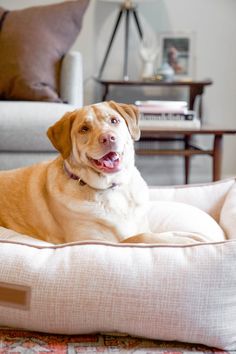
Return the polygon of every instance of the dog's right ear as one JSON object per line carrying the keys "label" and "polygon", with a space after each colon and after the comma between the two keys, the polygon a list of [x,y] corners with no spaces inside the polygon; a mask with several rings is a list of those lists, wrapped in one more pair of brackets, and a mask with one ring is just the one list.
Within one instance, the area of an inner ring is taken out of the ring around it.
{"label": "dog's right ear", "polygon": [[76,111],[72,111],[74,112],[69,112],[65,114],[62,118],[47,130],[47,135],[53,145],[61,154],[64,160],[65,159],[70,155],[70,153],[72,148],[71,131],[72,126],[76,116]]}

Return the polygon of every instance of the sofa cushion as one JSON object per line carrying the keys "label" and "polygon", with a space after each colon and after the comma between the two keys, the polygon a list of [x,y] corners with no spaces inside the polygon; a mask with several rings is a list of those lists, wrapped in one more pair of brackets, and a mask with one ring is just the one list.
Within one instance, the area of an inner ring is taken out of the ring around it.
{"label": "sofa cushion", "polygon": [[64,115],[67,111],[72,111],[77,108],[71,105],[59,103],[39,102],[17,101],[13,102],[3,101],[0,104],[0,148],[0,152],[18,151],[16,152],[25,151],[29,152],[42,151],[53,151],[55,150],[47,137],[46,132],[48,128]]}
{"label": "sofa cushion", "polygon": [[56,158],[58,156],[58,152],[56,151],[49,151],[47,152],[44,151],[40,152],[0,152],[0,171],[14,169],[22,167],[28,166],[45,161],[51,160]]}
{"label": "sofa cushion", "polygon": [[49,101],[60,102],[60,98],[58,94],[59,80],[59,73],[61,60],[75,40],[81,28],[82,18],[88,4],[89,0],[78,0],[76,1],[66,1],[61,3],[44,6],[37,6],[24,9],[6,12],[4,14],[4,9],[0,7],[0,15],[2,20],[0,40],[0,99],[18,100]]}

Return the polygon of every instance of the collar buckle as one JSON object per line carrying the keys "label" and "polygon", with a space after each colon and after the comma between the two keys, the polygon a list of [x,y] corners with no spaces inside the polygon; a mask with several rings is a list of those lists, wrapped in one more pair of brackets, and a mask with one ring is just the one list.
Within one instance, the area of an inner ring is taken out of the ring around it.
{"label": "collar buckle", "polygon": [[79,185],[81,186],[85,186],[86,184],[79,176],[77,180]]}

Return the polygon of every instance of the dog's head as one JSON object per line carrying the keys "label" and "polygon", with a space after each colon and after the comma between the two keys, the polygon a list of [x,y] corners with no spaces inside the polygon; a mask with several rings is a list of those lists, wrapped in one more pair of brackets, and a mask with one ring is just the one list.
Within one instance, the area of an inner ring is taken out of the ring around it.
{"label": "dog's head", "polygon": [[139,112],[135,106],[126,104],[119,104],[113,101],[109,101],[96,104],[65,114],[56,124],[49,128],[47,133],[49,138],[54,146],[61,154],[64,160],[69,160],[73,167],[80,166],[89,168],[100,174],[111,174],[120,171],[130,163],[132,164],[133,156],[133,140],[139,140],[140,132],[138,125]]}

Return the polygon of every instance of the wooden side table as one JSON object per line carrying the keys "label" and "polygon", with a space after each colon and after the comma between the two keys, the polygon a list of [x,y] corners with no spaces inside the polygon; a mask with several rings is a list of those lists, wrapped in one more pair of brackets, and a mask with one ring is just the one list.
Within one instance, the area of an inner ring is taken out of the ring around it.
{"label": "wooden side table", "polygon": [[[143,149],[137,145],[135,150],[137,155],[162,155],[169,156],[167,155],[183,156],[185,159],[185,181],[186,185],[189,181],[190,165],[190,160],[191,156],[198,155],[209,155],[212,159],[212,181],[218,181],[221,177],[222,154],[222,150],[223,136],[225,135],[236,134],[236,128],[231,129],[223,128],[219,128],[211,126],[203,126],[199,129],[195,130],[187,129],[173,129],[175,130],[167,129],[152,129],[152,130],[143,128],[141,131],[141,141],[151,142],[154,141],[175,141],[179,139],[177,138],[172,135],[179,136],[180,141],[184,142],[184,145],[182,149],[153,149],[151,143],[149,148],[145,147],[145,149]],[[208,135],[214,137],[213,142],[212,148],[206,150],[201,147],[197,146],[191,144],[191,138],[196,135]]]}
{"label": "wooden side table", "polygon": [[200,119],[202,116],[202,97],[204,90],[206,86],[212,85],[212,80],[208,79],[200,81],[186,81],[179,80],[169,81],[145,81],[147,80],[140,81],[136,81],[126,80],[128,81],[120,80],[104,80],[99,78],[95,78],[96,81],[104,87],[104,91],[102,97],[102,102],[108,99],[110,87],[113,86],[122,86],[131,88],[135,86],[140,87],[138,86],[161,87],[187,87],[189,90],[189,108],[193,110],[195,100],[198,95],[200,99],[199,113]]}
{"label": "wooden side table", "polygon": [[[230,129],[219,127],[201,125],[203,126],[199,129],[172,129],[154,128],[150,129],[142,128],[140,142],[144,141],[150,143],[148,148],[142,148],[141,144],[136,144],[136,153],[140,155],[150,155],[183,156],[185,160],[185,183],[189,183],[190,165],[191,156],[198,155],[209,155],[212,159],[212,180],[215,181],[221,179],[222,148],[223,135],[236,134],[236,128]],[[199,108],[199,117],[201,120],[203,111],[202,106],[202,97],[206,86],[212,85],[212,80],[208,79],[199,81],[157,81],[105,80],[99,78],[95,78],[96,81],[103,86],[104,90],[102,97],[102,100],[107,100],[109,96],[109,91],[111,86],[129,87],[130,89],[135,86],[162,87],[187,87],[189,91],[189,108],[193,109],[196,98],[200,97]],[[197,135],[204,135],[213,136],[213,144],[211,149],[206,150],[201,147],[193,145],[191,139]],[[183,143],[183,149],[154,149],[152,142],[155,141],[165,141],[174,142],[179,141]]]}

